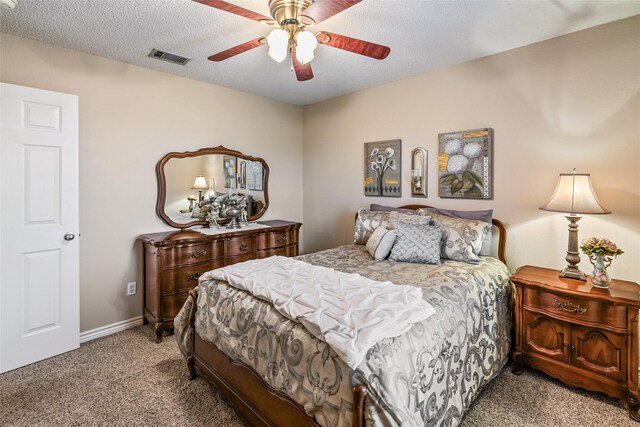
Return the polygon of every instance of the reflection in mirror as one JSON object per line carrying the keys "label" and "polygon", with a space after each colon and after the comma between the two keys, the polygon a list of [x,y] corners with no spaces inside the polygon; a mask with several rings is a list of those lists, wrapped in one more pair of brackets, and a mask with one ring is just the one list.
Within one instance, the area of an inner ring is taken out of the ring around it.
{"label": "reflection in mirror", "polygon": [[[214,149],[205,149],[191,153],[170,153],[158,163],[159,195],[157,210],[160,217],[170,225],[180,228],[198,224],[209,224],[213,226],[231,221],[233,227],[238,228],[236,217],[242,221],[258,219],[263,214],[268,204],[265,188],[266,184],[265,164],[258,159],[243,155],[238,152],[219,147]],[[221,152],[229,154],[198,154],[202,152]]]}

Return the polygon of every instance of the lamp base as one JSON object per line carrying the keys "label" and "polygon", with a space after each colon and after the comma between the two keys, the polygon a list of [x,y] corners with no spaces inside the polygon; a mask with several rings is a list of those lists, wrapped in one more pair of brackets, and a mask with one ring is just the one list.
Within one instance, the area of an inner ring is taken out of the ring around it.
{"label": "lamp base", "polygon": [[568,247],[567,254],[565,259],[568,264],[566,268],[560,272],[560,277],[565,277],[585,281],[587,280],[585,273],[581,272],[577,266],[579,264],[580,260],[578,244],[578,227],[577,223],[581,217],[573,214],[564,217],[569,221],[569,226]]}
{"label": "lamp base", "polygon": [[559,277],[563,277],[585,281],[587,280],[587,277],[585,273],[584,273],[576,267],[574,266],[567,266],[565,269],[560,272]]}

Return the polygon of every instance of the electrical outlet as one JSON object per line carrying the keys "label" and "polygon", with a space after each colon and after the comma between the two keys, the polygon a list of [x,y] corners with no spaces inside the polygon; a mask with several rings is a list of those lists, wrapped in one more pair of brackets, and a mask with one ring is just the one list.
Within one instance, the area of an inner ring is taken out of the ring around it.
{"label": "electrical outlet", "polygon": [[136,282],[131,282],[127,283],[127,294],[128,296],[136,294],[136,290],[137,284]]}

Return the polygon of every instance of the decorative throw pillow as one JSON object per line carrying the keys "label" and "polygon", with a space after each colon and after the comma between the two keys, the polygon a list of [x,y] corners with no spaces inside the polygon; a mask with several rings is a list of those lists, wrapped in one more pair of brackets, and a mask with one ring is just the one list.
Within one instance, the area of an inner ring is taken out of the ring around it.
{"label": "decorative throw pillow", "polygon": [[[493,210],[462,211],[458,210],[453,210],[434,208],[421,208],[416,212],[420,215],[428,215],[435,212],[444,215],[457,218],[474,219],[480,220],[492,224],[492,218]],[[488,231],[485,235],[479,255],[486,256],[491,256],[492,252],[492,229],[490,226]]]}
{"label": "decorative throw pillow", "polygon": [[395,229],[397,224],[401,223],[406,224],[415,224],[430,225],[431,221],[431,216],[423,215],[408,214],[402,213],[395,211],[389,211],[389,220],[390,228]]}
{"label": "decorative throw pillow", "polygon": [[414,224],[398,223],[398,227],[395,230],[397,237],[396,241],[391,251],[389,259],[393,261],[404,262],[433,264],[440,265],[441,249],[441,243],[443,231],[442,227],[422,224]]}
{"label": "decorative throw pillow", "polygon": [[358,209],[358,213],[355,225],[354,239],[353,243],[359,245],[365,245],[375,229],[381,226],[386,227],[389,225],[388,220],[389,212],[369,212],[366,208],[362,207]]}
{"label": "decorative throw pillow", "polygon": [[396,240],[396,232],[392,230],[388,230],[384,227],[377,227],[368,240],[365,247],[367,252],[373,257],[375,261],[382,261],[388,257]]}
{"label": "decorative throw pillow", "polygon": [[478,263],[480,260],[478,255],[482,247],[483,238],[491,227],[489,223],[475,219],[456,218],[436,213],[431,213],[434,223],[442,227],[444,231],[441,252],[442,252],[442,258],[469,263]]}

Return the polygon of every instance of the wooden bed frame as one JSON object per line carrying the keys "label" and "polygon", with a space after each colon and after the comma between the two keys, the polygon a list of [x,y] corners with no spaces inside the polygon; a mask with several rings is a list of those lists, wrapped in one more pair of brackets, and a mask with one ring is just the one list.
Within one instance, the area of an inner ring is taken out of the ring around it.
{"label": "wooden bed frame", "polygon": [[[223,398],[247,425],[259,427],[289,426],[296,427],[319,427],[318,423],[307,414],[302,406],[289,397],[270,386],[249,366],[239,361],[232,360],[214,345],[206,342],[195,332],[195,319],[197,292],[195,288],[189,292],[195,302],[190,314],[189,323],[194,331],[192,354],[187,360],[189,379],[195,379],[198,373],[216,387]],[[353,398],[353,410],[352,427],[365,427],[365,401],[368,391],[365,385],[357,384],[352,388]],[[506,226],[499,220],[493,219],[493,224],[499,233],[497,256],[502,262],[506,263]],[[431,206],[417,205],[400,206],[405,209],[417,209]]]}

